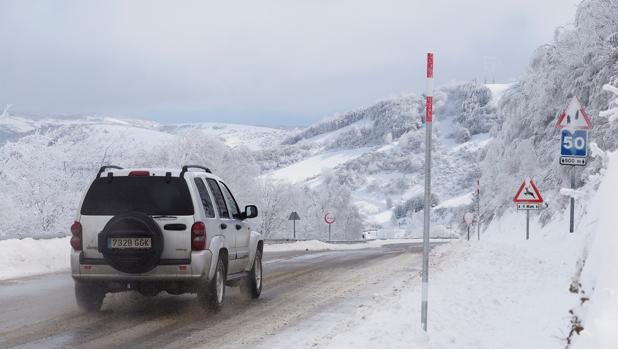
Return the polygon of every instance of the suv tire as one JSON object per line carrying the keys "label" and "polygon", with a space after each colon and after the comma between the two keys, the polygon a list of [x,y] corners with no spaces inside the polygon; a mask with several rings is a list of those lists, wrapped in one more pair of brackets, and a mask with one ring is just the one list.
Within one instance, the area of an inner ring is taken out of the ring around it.
{"label": "suv tire", "polygon": [[[98,249],[103,255],[106,262],[117,270],[126,273],[144,273],[149,271],[158,265],[164,246],[164,240],[162,232],[160,228],[153,218],[146,214],[139,212],[129,212],[114,216],[109,221],[98,236]],[[113,237],[142,237],[151,239],[151,247],[147,249],[113,249],[108,247],[108,239]]]}
{"label": "suv tire", "polygon": [[215,313],[220,311],[224,305],[227,273],[226,264],[224,260],[223,253],[219,253],[214,278],[199,285],[197,292],[198,296],[198,300],[204,308]]}
{"label": "suv tire", "polygon": [[241,290],[251,298],[256,299],[260,297],[262,286],[262,249],[258,247],[252,268],[245,279],[241,284]]}
{"label": "suv tire", "polygon": [[75,284],[75,294],[76,302],[79,308],[84,311],[89,312],[96,312],[100,310],[106,293],[104,289],[100,286],[96,284],[84,282],[76,281]]}

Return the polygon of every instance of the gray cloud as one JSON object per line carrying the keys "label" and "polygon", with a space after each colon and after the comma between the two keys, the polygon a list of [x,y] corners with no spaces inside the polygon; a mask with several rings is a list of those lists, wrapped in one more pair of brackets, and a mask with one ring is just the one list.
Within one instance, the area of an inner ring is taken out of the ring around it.
{"label": "gray cloud", "polygon": [[523,73],[534,49],[552,38],[555,27],[572,21],[576,6],[575,0],[433,1],[408,0],[364,1],[97,1],[0,1],[0,104],[13,103],[13,110],[43,114],[93,112],[155,118],[164,122],[210,120],[271,124],[306,124],[333,113],[368,104],[377,99],[406,92],[422,92],[424,85],[424,53],[432,49],[436,55],[436,79],[438,83],[482,77],[484,57],[493,57],[496,81],[508,81]]}

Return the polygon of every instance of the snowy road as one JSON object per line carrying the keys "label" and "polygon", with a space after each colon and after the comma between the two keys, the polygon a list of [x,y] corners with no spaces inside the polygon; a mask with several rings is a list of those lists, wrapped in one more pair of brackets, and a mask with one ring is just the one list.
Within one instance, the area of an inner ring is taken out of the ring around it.
{"label": "snowy road", "polygon": [[247,301],[236,288],[228,288],[226,304],[222,312],[215,315],[207,315],[199,308],[194,295],[176,296],[160,295],[149,299],[135,293],[122,293],[107,296],[101,314],[85,314],[79,312],[74,302],[73,282],[67,272],[17,280],[0,282],[0,348],[47,348],[76,347],[99,348],[125,347],[136,348],[176,348],[197,347],[230,348],[264,346],[284,347],[294,343],[294,338],[276,335],[282,333],[294,334],[299,326],[308,329],[317,325],[315,319],[325,318],[334,319],[345,317],[347,312],[353,311],[361,300],[389,284],[390,279],[400,277],[400,273],[417,273],[420,266],[421,245],[417,243],[385,245],[381,248],[345,251],[266,253],[264,263],[264,290],[259,301]]}

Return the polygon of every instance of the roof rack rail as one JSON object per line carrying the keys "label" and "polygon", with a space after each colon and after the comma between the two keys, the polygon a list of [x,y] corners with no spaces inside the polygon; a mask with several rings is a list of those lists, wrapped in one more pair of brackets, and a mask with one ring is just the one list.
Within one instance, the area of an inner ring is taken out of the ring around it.
{"label": "roof rack rail", "polygon": [[100,167],[99,172],[98,170],[97,178],[100,178],[101,175],[105,170],[110,169],[123,169],[123,168],[118,166],[112,165],[107,165],[109,166],[104,166]]}
{"label": "roof rack rail", "polygon": [[182,165],[182,170],[179,177],[182,178],[183,178],[185,173],[189,171],[187,170],[190,168],[195,168],[204,170],[207,173],[212,173],[210,169],[206,167],[198,165],[184,165],[183,167]]}

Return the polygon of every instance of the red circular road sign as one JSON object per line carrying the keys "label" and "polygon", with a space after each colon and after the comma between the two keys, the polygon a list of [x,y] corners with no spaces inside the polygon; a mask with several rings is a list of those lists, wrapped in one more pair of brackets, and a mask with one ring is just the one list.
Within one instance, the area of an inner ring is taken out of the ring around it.
{"label": "red circular road sign", "polygon": [[474,213],[470,212],[466,212],[463,217],[464,219],[464,223],[468,224],[469,225],[475,223],[476,223],[476,216]]}
{"label": "red circular road sign", "polygon": [[334,216],[327,212],[324,216],[324,219],[325,223],[330,224],[328,225],[335,223],[336,220]]}

